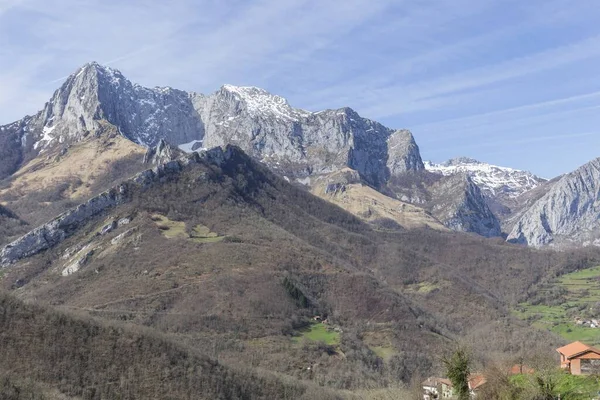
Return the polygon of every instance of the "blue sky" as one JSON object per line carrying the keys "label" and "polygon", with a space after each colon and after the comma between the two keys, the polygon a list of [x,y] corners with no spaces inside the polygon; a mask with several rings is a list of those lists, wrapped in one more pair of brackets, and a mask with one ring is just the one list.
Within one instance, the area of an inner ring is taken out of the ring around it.
{"label": "blue sky", "polygon": [[224,83],[259,86],[288,98],[293,106],[314,110],[351,106],[362,115],[395,128],[411,128],[420,146],[423,158],[438,161],[462,155],[497,164],[526,169],[548,178],[566,172],[600,155],[600,6],[597,0],[276,0],[172,0],[168,1],[63,0],[0,0],[0,125],[38,111],[64,79],[84,63],[94,60],[121,70],[129,79],[146,86],[167,86],[207,93],[215,90]]}

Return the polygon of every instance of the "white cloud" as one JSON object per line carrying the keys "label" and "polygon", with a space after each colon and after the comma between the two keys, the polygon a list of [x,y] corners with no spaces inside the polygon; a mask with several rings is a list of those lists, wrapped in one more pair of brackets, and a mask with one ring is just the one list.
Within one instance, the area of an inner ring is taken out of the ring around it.
{"label": "white cloud", "polygon": [[574,118],[574,114],[598,110],[600,106],[600,91],[593,92],[529,104],[472,115],[466,117],[446,119],[412,126],[415,131],[424,132],[437,132],[447,138],[451,136],[467,136],[470,131],[480,132],[483,128],[488,131],[494,126],[501,126],[504,130],[509,126],[514,129],[516,125],[524,126],[538,125],[559,118]]}
{"label": "white cloud", "polygon": [[365,114],[380,118],[398,114],[424,110],[455,102],[455,98],[446,95],[470,89],[475,89],[530,74],[563,66],[569,64],[600,56],[600,36],[594,36],[578,42],[557,47],[530,55],[475,69],[415,84],[402,85],[372,90],[367,97],[361,100],[368,105],[362,110]]}
{"label": "white cloud", "polygon": [[[331,0],[318,2],[306,0],[227,0],[177,0],[166,2],[129,1],[125,2],[64,0],[50,4],[42,0],[0,2],[0,88],[0,124],[40,109],[60,82],[82,64],[93,60],[113,65],[134,81],[148,86],[167,85],[206,93],[225,83],[258,85],[289,96],[293,105],[314,110],[349,105],[371,118],[386,118],[391,125],[414,128],[421,143],[432,143],[440,136],[484,136],[505,129],[539,129],[558,118],[586,116],[596,99],[594,94],[572,97],[567,94],[586,92],[580,87],[571,89],[569,77],[548,82],[538,76],[573,65],[596,65],[600,54],[600,32],[592,21],[595,2],[584,0],[564,11],[564,0],[522,2],[514,0],[444,0],[410,1]],[[536,86],[562,88],[556,93],[549,89],[535,97]],[[588,92],[599,88],[590,76]],[[1,14],[10,5],[10,21]],[[528,87],[516,82],[522,81],[529,80]],[[521,99],[520,93],[532,95]]]}

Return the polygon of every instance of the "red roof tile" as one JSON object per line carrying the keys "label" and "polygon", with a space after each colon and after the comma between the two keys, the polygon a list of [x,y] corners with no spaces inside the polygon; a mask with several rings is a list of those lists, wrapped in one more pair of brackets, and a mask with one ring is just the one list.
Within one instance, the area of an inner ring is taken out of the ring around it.
{"label": "red roof tile", "polygon": [[469,385],[470,389],[474,390],[478,389],[481,386],[486,383],[486,379],[484,375],[480,374],[472,374],[469,378]]}
{"label": "red roof tile", "polygon": [[563,355],[568,359],[573,358],[573,357],[590,351],[595,353],[600,354],[600,350],[582,343],[582,342],[577,341],[557,349],[558,352]]}

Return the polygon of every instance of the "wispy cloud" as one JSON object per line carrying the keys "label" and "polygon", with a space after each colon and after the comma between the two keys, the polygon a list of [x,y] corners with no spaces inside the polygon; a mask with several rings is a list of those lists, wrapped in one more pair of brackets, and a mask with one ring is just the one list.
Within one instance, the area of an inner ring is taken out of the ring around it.
{"label": "wispy cloud", "polygon": [[[520,137],[560,136],[559,140],[574,140],[557,132],[588,132],[600,122],[594,107],[599,105],[600,32],[596,0],[579,0],[565,8],[564,0],[534,0],[527,2],[515,0],[420,0],[331,0],[318,2],[307,0],[226,0],[176,0],[165,2],[98,0],[85,1],[0,0],[0,124],[36,111],[66,77],[84,63],[94,60],[117,68],[134,81],[148,86],[165,85],[206,93],[225,83],[257,85],[289,97],[292,104],[311,110],[351,106],[367,117],[381,119],[390,126],[414,128],[418,140],[442,156],[452,154],[453,143],[471,145],[463,151],[488,151],[493,139],[518,142]],[[520,145],[545,144],[539,141]]]}
{"label": "wispy cloud", "polygon": [[[431,155],[439,152],[456,151],[462,152],[474,149],[489,148],[496,148],[508,145],[512,147],[528,144],[543,143],[567,139],[575,139],[600,135],[600,131],[592,131],[588,132],[571,133],[556,135],[540,136],[517,139],[512,138],[503,140],[481,141],[474,143],[453,147],[433,148],[428,151]],[[504,148],[502,151],[506,151]]]}
{"label": "wispy cloud", "polygon": [[[489,121],[490,118],[503,117],[507,115],[533,111],[549,108],[553,108],[579,102],[585,100],[600,100],[600,90],[588,93],[582,94],[544,101],[513,107],[487,112],[471,115],[465,117],[449,119],[418,125],[414,128],[421,129],[426,129],[432,126],[438,127],[444,125],[457,123],[463,125],[470,125],[482,121]],[[600,106],[594,106],[591,108],[596,108]],[[567,112],[572,111],[567,109]]]}
{"label": "wispy cloud", "polygon": [[[575,43],[546,50],[529,56],[517,58],[491,65],[439,78],[423,83],[394,86],[371,91],[363,101],[369,104],[363,111],[367,114],[380,118],[395,115],[401,112],[411,112],[435,108],[445,104],[454,102],[454,98],[442,96],[452,93],[458,93],[465,90],[481,88],[496,83],[582,61],[600,56],[600,34]],[[402,92],[402,96],[397,95]]]}
{"label": "wispy cloud", "polygon": [[23,3],[24,0],[0,0],[0,17],[11,9],[17,6],[22,3]]}

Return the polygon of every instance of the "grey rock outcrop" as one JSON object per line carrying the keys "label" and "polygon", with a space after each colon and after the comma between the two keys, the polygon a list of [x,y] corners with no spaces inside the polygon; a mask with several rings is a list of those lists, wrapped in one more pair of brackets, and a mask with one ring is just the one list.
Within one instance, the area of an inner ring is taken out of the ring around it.
{"label": "grey rock outcrop", "polygon": [[[38,227],[4,247],[0,253],[0,267],[5,267],[21,259],[32,256],[40,252],[48,249],[60,243],[67,238],[78,228],[97,215],[108,209],[129,201],[129,182],[125,182],[117,187],[103,193],[53,219],[47,223]],[[105,234],[111,231],[117,224],[112,223],[102,228],[101,233]]]}
{"label": "grey rock outcrop", "polygon": [[439,181],[430,187],[431,199],[430,205],[432,214],[447,227],[455,231],[476,233],[486,237],[494,237],[501,236],[501,227],[498,220],[488,206],[481,190],[467,174],[455,174]]}
{"label": "grey rock outcrop", "polygon": [[120,185],[119,187],[112,189],[97,196],[71,210],[64,213],[47,223],[33,230],[6,246],[0,253],[0,266],[5,266],[23,258],[31,256],[52,247],[61,242],[72,234],[80,225],[96,215],[107,209],[123,203],[127,200],[127,185]]}
{"label": "grey rock outcrop", "polygon": [[575,171],[564,176],[556,183],[552,187],[549,192],[540,198],[521,216],[508,236],[508,241],[535,246],[553,245],[566,246],[578,244],[600,244],[600,190],[600,157],[584,165]]}
{"label": "grey rock outcrop", "polygon": [[411,132],[407,130],[398,130],[391,134],[388,139],[388,159],[387,166],[391,175],[395,175],[405,173],[411,171],[422,171],[425,167],[421,158],[418,146]]}
{"label": "grey rock outcrop", "polygon": [[258,88],[226,85],[211,95],[184,92],[170,88],[145,88],[130,82],[117,70],[90,63],[71,75],[42,110],[34,116],[0,128],[0,145],[4,144],[11,149],[0,164],[0,179],[15,171],[23,160],[34,156],[49,146],[58,143],[68,143],[102,131],[103,124],[111,124],[122,135],[139,144],[149,147],[157,146],[161,139],[186,151],[230,144],[237,145],[254,158],[262,161],[277,171],[292,178],[302,178],[312,175],[330,173],[347,166],[357,170],[366,181],[375,186],[380,186],[396,173],[423,169],[418,147],[409,131],[394,131],[374,121],[361,117],[350,108],[309,112],[291,107],[285,99]]}
{"label": "grey rock outcrop", "polygon": [[151,147],[147,150],[143,160],[143,164],[163,164],[177,159],[181,157],[184,153],[183,151],[169,144],[162,138],[155,147]]}
{"label": "grey rock outcrop", "polygon": [[546,184],[547,180],[539,177],[529,172],[506,167],[498,166],[482,162],[466,157],[458,157],[439,164],[425,161],[425,167],[428,171],[438,175],[449,176],[457,174],[467,174],[481,190],[489,207],[500,221],[504,232],[509,232],[516,217],[529,197],[528,193],[541,186]]}

